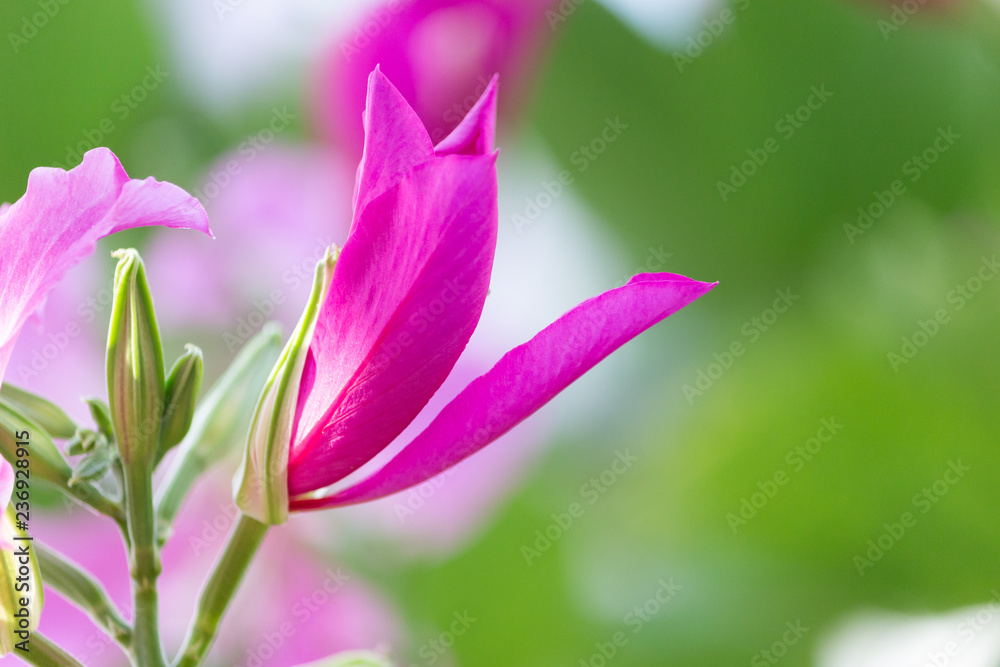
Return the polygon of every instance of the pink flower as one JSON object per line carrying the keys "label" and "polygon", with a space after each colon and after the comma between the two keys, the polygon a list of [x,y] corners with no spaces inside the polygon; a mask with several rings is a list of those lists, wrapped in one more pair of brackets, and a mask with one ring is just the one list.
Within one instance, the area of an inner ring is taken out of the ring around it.
{"label": "pink flower", "polygon": [[507,101],[516,101],[526,92],[529,68],[536,62],[542,45],[541,31],[546,28],[545,10],[555,3],[551,0],[413,0],[409,2],[390,2],[373,11],[329,49],[320,66],[316,105],[321,131],[359,153],[364,141],[361,119],[365,106],[364,80],[378,64],[411,104],[435,143],[450,133],[485,90],[493,74],[499,72],[516,91],[508,89]]}
{"label": "pink flower", "polygon": [[444,471],[506,433],[625,342],[710,290],[714,285],[673,274],[640,274],[624,285],[579,305],[526,343],[514,349],[447,404],[434,420],[379,471],[346,489],[317,497],[315,493],[345,478],[379,454],[415,418],[451,372],[477,324],[488,292],[497,232],[497,187],[493,144],[496,94],[495,80],[454,131],[436,146],[410,106],[377,68],[371,76],[365,120],[366,143],[355,190],[355,211],[350,233],[326,286],[320,269],[318,314],[304,316],[299,333],[308,343],[308,355],[296,354],[294,336],[260,405],[251,434],[237,501],[245,512],[268,523],[281,522],[288,510],[301,510],[357,503],[383,497],[420,483]]}
{"label": "pink flower", "polygon": [[0,380],[4,374],[15,342],[27,319],[42,306],[48,294],[67,271],[92,252],[98,239],[121,230],[150,225],[192,228],[210,234],[206,213],[198,201],[176,186],[149,178],[142,180],[129,179],[115,156],[106,147],[88,151],[80,165],[69,171],[52,168],[37,168],[30,173],[25,195],[12,205],[0,205],[0,361]]}

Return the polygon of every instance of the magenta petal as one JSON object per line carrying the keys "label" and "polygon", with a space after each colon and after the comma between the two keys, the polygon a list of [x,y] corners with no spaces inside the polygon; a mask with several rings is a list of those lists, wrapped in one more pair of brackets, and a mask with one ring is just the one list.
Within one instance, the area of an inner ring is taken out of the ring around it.
{"label": "magenta petal", "polygon": [[404,176],[398,185],[368,205],[338,259],[332,283],[310,347],[311,355],[301,386],[298,425],[290,455],[288,475],[289,491],[293,496],[327,486],[357,469],[389,444],[420,411],[450,372],[477,325],[488,289],[496,241],[497,201],[495,161],[493,156],[442,156]]}
{"label": "magenta petal", "polygon": [[434,149],[422,122],[400,93],[376,67],[369,77],[366,107],[364,116],[365,138],[364,153],[359,167],[355,195],[355,223],[367,204],[400,182],[403,176],[414,168],[434,158]]}
{"label": "magenta petal", "polygon": [[708,292],[714,285],[666,273],[637,275],[625,285],[582,303],[526,343],[509,352],[489,371],[475,380],[441,411],[430,425],[385,466],[363,481],[327,498],[292,500],[291,509],[298,510],[353,504],[384,497],[420,483],[448,469],[495,440],[533,413],[613,351],[648,328]]}
{"label": "magenta petal", "polygon": [[41,306],[47,294],[69,269],[91,253],[98,239],[120,230],[151,225],[192,228],[210,234],[207,215],[198,201],[176,186],[151,179],[130,180],[113,153],[104,147],[87,151],[81,164],[69,171],[51,168],[38,168],[30,172],[26,194],[12,205],[0,211],[0,380],[5,372],[14,342],[27,318]]}
{"label": "magenta petal", "polygon": [[497,85],[498,77],[494,75],[484,93],[457,127],[434,148],[437,155],[455,154],[484,155],[493,152],[496,126],[497,104]]}

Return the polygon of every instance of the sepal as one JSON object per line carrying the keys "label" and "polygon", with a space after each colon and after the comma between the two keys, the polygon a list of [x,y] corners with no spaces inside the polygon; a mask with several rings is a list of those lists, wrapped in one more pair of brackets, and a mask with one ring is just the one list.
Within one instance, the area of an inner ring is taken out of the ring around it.
{"label": "sepal", "polygon": [[234,496],[237,506],[248,516],[267,525],[284,523],[288,517],[288,487],[287,482],[288,460],[298,398],[299,387],[317,320],[332,281],[337,252],[329,250],[316,266],[312,293],[301,318],[271,373],[258,400],[250,428],[242,465],[234,481]]}

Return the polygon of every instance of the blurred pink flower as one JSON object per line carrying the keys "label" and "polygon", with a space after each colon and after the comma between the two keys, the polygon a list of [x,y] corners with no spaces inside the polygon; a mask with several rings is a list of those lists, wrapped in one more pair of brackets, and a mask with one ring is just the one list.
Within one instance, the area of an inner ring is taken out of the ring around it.
{"label": "blurred pink flower", "polygon": [[360,154],[364,139],[361,120],[365,105],[365,80],[376,65],[392,80],[426,126],[432,142],[437,143],[448,136],[486,89],[493,75],[499,73],[505,86],[505,105],[516,105],[527,92],[531,67],[537,67],[537,60],[544,43],[542,37],[548,27],[543,16],[554,0],[394,0],[373,11],[329,48],[320,65],[315,93],[315,108],[321,133],[341,143],[353,154]]}
{"label": "blurred pink flower", "polygon": [[[263,545],[247,575],[247,579],[225,619],[210,659],[216,664],[280,667],[297,665],[338,651],[386,646],[399,647],[404,640],[402,623],[392,605],[372,590],[358,575],[328,560],[315,560],[292,532],[272,535]],[[197,590],[221,550],[237,512],[229,496],[228,481],[216,476],[197,486],[175,525],[174,533],[162,553],[163,570],[159,582],[162,632],[169,654],[179,646],[195,604]],[[35,537],[69,557],[103,583],[112,600],[130,618],[131,595],[127,561],[115,525],[72,504],[60,515],[45,514],[33,525]],[[116,667],[129,664],[125,654],[81,612],[54,591],[48,591],[40,630],[87,666]]]}
{"label": "blurred pink flower", "polygon": [[0,381],[4,375],[16,340],[27,319],[41,307],[49,293],[67,271],[91,253],[98,239],[121,230],[150,225],[196,229],[210,235],[206,213],[198,201],[176,186],[151,179],[135,180],[129,178],[114,155],[108,149],[98,148],[87,152],[82,163],[70,171],[52,168],[36,168],[30,174],[25,195],[12,205],[0,205],[0,317]]}
{"label": "blurred pink flower", "polygon": [[232,354],[269,319],[294,324],[309,293],[315,264],[331,244],[344,242],[350,222],[350,170],[334,153],[310,147],[275,143],[249,158],[236,152],[222,156],[210,169],[201,188],[217,243],[159,233],[143,254],[151,284],[164,287],[154,292],[158,318],[165,329],[198,328],[219,330],[220,340]]}
{"label": "blurred pink flower", "polygon": [[[496,86],[492,83],[455,130],[435,146],[410,106],[377,68],[370,78],[365,117],[366,143],[355,192],[355,212],[350,235],[339,256],[319,314],[299,385],[288,455],[287,484],[291,511],[358,503],[390,495],[437,476],[509,431],[628,340],[709,291],[714,286],[673,274],[640,274],[624,285],[577,306],[525,344],[505,355],[494,367],[459,393],[415,439],[381,469],[355,485],[326,496],[314,494],[352,474],[386,448],[424,407],[450,373],[477,325],[488,290],[497,233],[497,198],[494,148]],[[268,457],[252,449],[246,460],[252,475],[270,475]]]}

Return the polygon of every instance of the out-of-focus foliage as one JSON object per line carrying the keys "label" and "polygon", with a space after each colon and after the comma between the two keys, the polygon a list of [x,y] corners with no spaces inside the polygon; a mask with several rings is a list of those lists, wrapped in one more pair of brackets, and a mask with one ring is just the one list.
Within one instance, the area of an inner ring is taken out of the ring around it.
{"label": "out-of-focus foliage", "polygon": [[[409,662],[429,665],[448,652],[463,666],[585,664],[625,633],[609,664],[640,667],[749,664],[799,622],[806,629],[780,661],[789,667],[812,664],[816,648],[836,621],[869,607],[912,612],[944,610],[990,600],[1000,558],[997,399],[1000,394],[1000,270],[993,259],[1000,251],[1000,12],[985,2],[957,2],[947,9],[923,9],[894,31],[884,32],[890,9],[873,2],[735,0],[732,21],[697,52],[680,42],[673,51],[645,42],[592,0],[586,0],[554,28],[527,121],[573,178],[573,192],[595,208],[641,266],[653,247],[672,254],[663,269],[722,283],[708,297],[647,336],[663,354],[649,360],[636,401],[642,421],[610,426],[618,441],[600,434],[561,443],[470,548],[445,560],[404,564],[390,554],[343,551],[350,565],[400,602],[410,624]],[[173,72],[146,6],[124,0],[69,1],[16,53],[9,40],[37,5],[0,0],[0,201],[18,197],[32,166],[65,162],[67,151],[108,118],[115,128],[99,141],[117,151],[135,177],[152,173],[193,187],[217,153],[266,119],[268,111],[220,124],[191,110],[173,74],[124,117],[118,101],[158,66]],[[718,187],[763,149],[767,159],[724,199]],[[595,497],[593,484],[626,451],[639,459]],[[795,451],[816,436],[825,418],[843,426],[808,459]],[[911,161],[933,146],[940,133],[958,135],[925,171]],[[810,100],[818,88],[830,93],[798,128],[785,118]],[[566,529],[557,526],[573,502],[585,509]],[[881,555],[859,573],[859,562],[882,537]],[[787,312],[771,313],[778,291],[791,295]],[[610,127],[600,155],[581,151]],[[857,209],[885,208],[864,229]],[[954,484],[940,484],[950,467],[964,470]],[[760,505],[740,516],[743,499]],[[557,539],[538,539],[555,524]]]}

